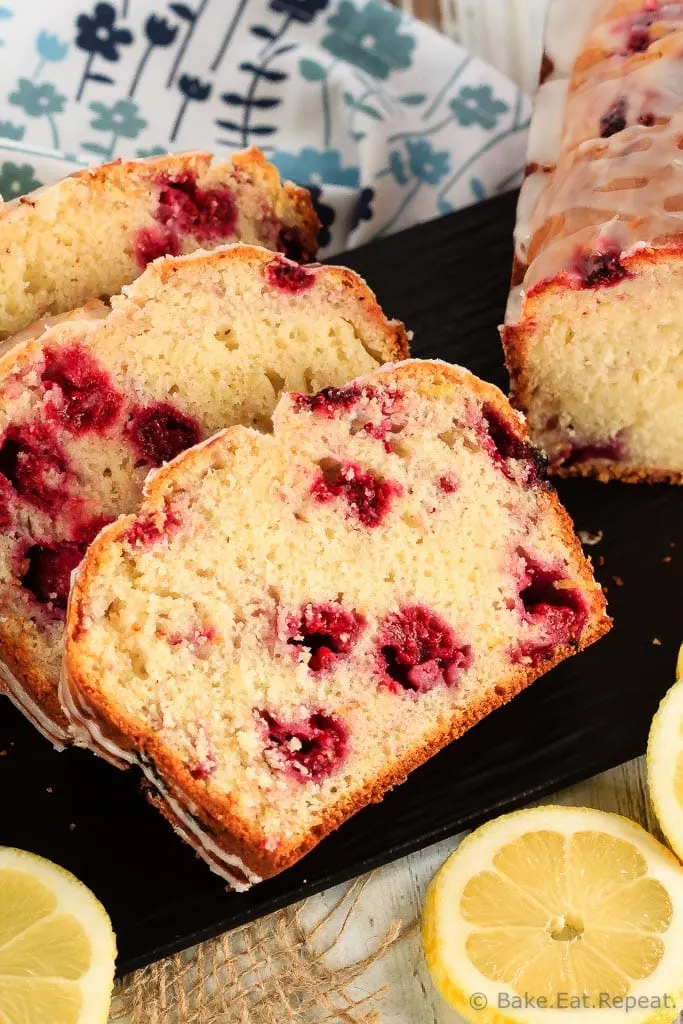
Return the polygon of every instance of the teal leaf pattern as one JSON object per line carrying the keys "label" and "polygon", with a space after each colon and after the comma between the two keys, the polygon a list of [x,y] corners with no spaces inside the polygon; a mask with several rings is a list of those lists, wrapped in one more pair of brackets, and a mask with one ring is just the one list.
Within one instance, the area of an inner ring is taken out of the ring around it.
{"label": "teal leaf pattern", "polygon": [[81,149],[101,156],[108,157],[109,155],[109,148],[101,144],[90,142],[85,142],[81,144]]}
{"label": "teal leaf pattern", "polygon": [[355,99],[352,94],[345,92],[343,96],[344,101],[347,106],[376,120],[383,120],[381,113],[380,113],[368,104]]}
{"label": "teal leaf pattern", "polygon": [[165,155],[168,151],[168,147],[157,145],[147,148],[140,148],[135,151],[135,155],[139,158],[147,158],[160,155]]}
{"label": "teal leaf pattern", "polygon": [[20,141],[23,137],[26,129],[26,125],[18,125],[8,121],[0,121],[0,137],[16,141]]}
{"label": "teal leaf pattern", "polygon": [[327,74],[325,68],[315,61],[308,59],[301,59],[299,63],[299,70],[302,77],[307,81],[321,81],[325,79]]}
{"label": "teal leaf pattern", "polygon": [[399,150],[392,150],[389,157],[389,170],[399,185],[406,185],[409,179],[406,166],[402,155]]}

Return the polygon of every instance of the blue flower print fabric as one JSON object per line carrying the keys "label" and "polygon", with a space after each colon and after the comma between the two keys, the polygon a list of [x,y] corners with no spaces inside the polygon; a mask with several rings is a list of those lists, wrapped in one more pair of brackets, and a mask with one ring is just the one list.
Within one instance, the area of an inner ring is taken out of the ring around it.
{"label": "blue flower print fabric", "polygon": [[0,193],[8,200],[87,163],[203,147],[223,156],[254,143],[263,149],[285,177],[309,187],[321,222],[320,240],[324,256],[469,204],[514,186],[522,176],[529,111],[528,101],[505,77],[434,31],[379,0],[99,0],[63,0],[33,4],[0,0],[0,43],[4,67],[0,97]]}

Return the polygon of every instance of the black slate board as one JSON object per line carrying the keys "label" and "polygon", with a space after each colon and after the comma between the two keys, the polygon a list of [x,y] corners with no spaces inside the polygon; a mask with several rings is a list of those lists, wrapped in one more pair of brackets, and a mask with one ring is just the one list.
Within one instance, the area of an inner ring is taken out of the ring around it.
{"label": "black slate board", "polygon": [[[0,717],[0,843],[36,851],[69,868],[93,888],[110,912],[118,937],[122,973],[273,910],[643,752],[650,719],[671,678],[677,647],[683,636],[680,595],[683,591],[683,493],[676,488],[611,486],[573,480],[559,489],[579,529],[604,530],[604,541],[590,552],[605,557],[597,576],[609,587],[610,608],[616,622],[613,632],[586,653],[561,666],[420,769],[380,805],[364,810],[292,870],[241,895],[225,893],[221,881],[199,862],[141,796],[136,772],[121,773],[81,750],[56,754],[4,700]],[[460,362],[482,376],[503,385],[505,380],[496,328],[501,319],[507,291],[515,197],[511,194],[357,250],[339,260],[360,271],[374,288],[387,312],[404,320],[415,331],[414,354]]]}

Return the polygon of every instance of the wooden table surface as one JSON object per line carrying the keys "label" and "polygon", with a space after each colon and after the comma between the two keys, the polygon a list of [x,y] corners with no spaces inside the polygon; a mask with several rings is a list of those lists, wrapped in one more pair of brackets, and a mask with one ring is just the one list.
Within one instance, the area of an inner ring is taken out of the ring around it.
{"label": "wooden table surface", "polygon": [[[534,88],[540,60],[543,21],[548,0],[400,0],[397,5],[448,33],[473,52],[505,72],[530,93]],[[343,962],[370,954],[392,920],[401,920],[406,924],[419,918],[425,890],[434,873],[464,836],[460,836],[416,853],[383,869],[373,876],[337,952]],[[392,949],[365,977],[357,989],[359,995],[386,984],[389,990],[380,1005],[383,1024],[453,1024],[463,1019],[446,1005],[433,987],[423,960],[419,932],[415,930]],[[641,758],[568,789],[543,802],[587,806],[617,812],[640,822],[658,836],[657,826],[647,801],[644,762]],[[319,899],[332,906],[340,893],[334,890]]]}

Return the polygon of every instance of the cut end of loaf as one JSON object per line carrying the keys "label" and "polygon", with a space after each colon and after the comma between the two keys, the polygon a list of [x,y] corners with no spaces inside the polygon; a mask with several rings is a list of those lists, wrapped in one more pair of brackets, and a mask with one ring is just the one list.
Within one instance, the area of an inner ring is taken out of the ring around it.
{"label": "cut end of loaf", "polygon": [[273,435],[233,428],[188,453],[153,477],[141,512],[109,527],[90,550],[76,584],[69,615],[64,698],[95,748],[104,740],[151,765],[166,792],[203,822],[205,838],[264,878],[290,865],[344,819],[403,779],[414,767],[565,657],[591,643],[609,628],[603,596],[521,423],[498,390],[447,364],[410,361],[312,396],[284,395],[275,413]]}
{"label": "cut end of loaf", "polygon": [[527,412],[532,438],[547,450],[552,471],[562,475],[592,475],[602,480],[682,482],[683,436],[680,426],[683,348],[681,319],[677,306],[681,244],[681,190],[677,172],[683,142],[679,67],[683,32],[683,5],[662,0],[624,0],[612,3],[588,2],[578,6],[570,0],[554,0],[550,10],[546,43],[548,54],[531,124],[527,174],[518,203],[512,292],[503,335],[516,403]]}
{"label": "cut end of loaf", "polygon": [[591,475],[603,480],[683,482],[683,316],[680,309],[680,291],[683,280],[679,249],[659,249],[620,255],[603,264],[604,273],[589,280],[566,274],[537,286],[527,297],[521,322],[503,329],[514,402],[527,413],[531,435],[548,454],[551,470],[561,475]]}

